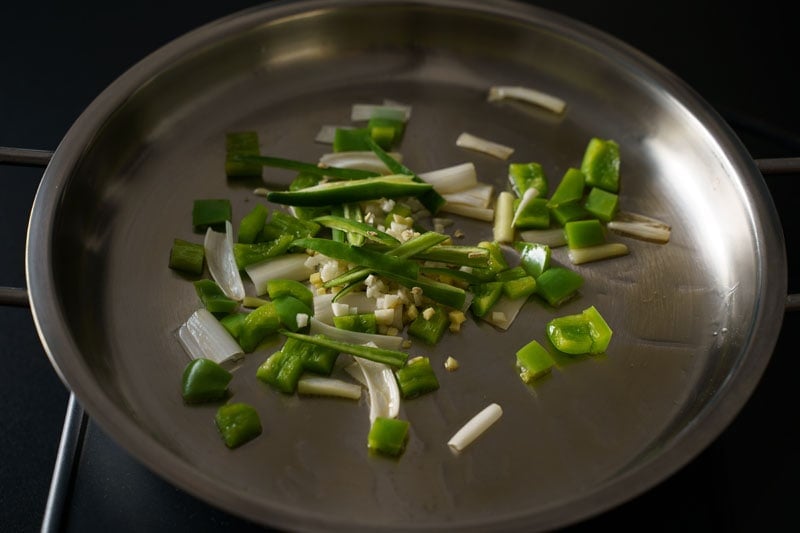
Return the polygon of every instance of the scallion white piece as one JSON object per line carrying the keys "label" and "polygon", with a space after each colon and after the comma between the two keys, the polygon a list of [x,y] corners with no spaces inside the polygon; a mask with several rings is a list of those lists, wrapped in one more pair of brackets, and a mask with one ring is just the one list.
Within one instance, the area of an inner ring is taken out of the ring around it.
{"label": "scallion white piece", "polygon": [[495,241],[501,243],[509,243],[513,241],[514,237],[514,229],[512,223],[514,212],[513,208],[514,196],[511,192],[503,191],[498,194],[495,207],[495,213],[493,229],[493,236]]}
{"label": "scallion white piece", "polygon": [[456,141],[457,146],[481,152],[505,160],[509,158],[514,153],[514,148],[509,147],[496,142],[481,138],[466,132],[462,132],[459,136]]}
{"label": "scallion white piece", "polygon": [[255,290],[258,295],[264,295],[267,291],[267,282],[271,279],[290,279],[300,281],[306,281],[313,272],[313,270],[305,265],[308,255],[304,253],[293,253],[280,256],[245,267],[245,271],[255,286]]}
{"label": "scallion white piece", "polygon": [[333,378],[318,376],[303,375],[298,381],[297,386],[297,392],[301,394],[309,395],[332,396],[356,400],[360,399],[362,391],[362,386]]}
{"label": "scallion white piece", "polygon": [[494,185],[483,183],[479,183],[474,187],[453,193],[442,194],[443,198],[449,203],[468,205],[481,208],[488,208],[494,192]]}
{"label": "scallion white piece", "polygon": [[[350,168],[370,171],[382,174],[391,174],[390,170],[378,157],[374,152],[358,151],[345,151],[343,152],[335,152],[323,154],[318,161],[320,165],[330,166],[340,168]],[[392,152],[388,154],[398,162],[402,162],[402,155],[397,152]]]}
{"label": "scallion white piece", "polygon": [[497,403],[492,403],[486,407],[465,424],[456,434],[451,437],[447,444],[454,452],[459,453],[463,450],[477,438],[482,434],[502,416],[502,409]]}
{"label": "scallion white piece", "polygon": [[322,334],[331,339],[352,344],[364,344],[371,343],[381,348],[399,350],[402,348],[403,338],[399,336],[385,335],[352,331],[342,329],[323,323],[315,317],[311,317],[309,321],[310,328],[308,332],[312,335]]}
{"label": "scallion white piece", "polygon": [[474,206],[447,202],[440,209],[440,211],[459,215],[479,220],[491,222],[494,218],[494,210],[490,208],[482,208]]}
{"label": "scallion white piece", "polygon": [[225,221],[225,233],[218,232],[208,228],[204,241],[206,260],[211,276],[220,287],[227,297],[241,302],[245,295],[245,290],[233,252],[233,229],[230,221]]}
{"label": "scallion white piece", "polygon": [[243,356],[243,350],[221,323],[206,308],[200,308],[194,312],[184,324],[178,330],[178,338],[181,344],[192,359],[205,358],[210,359],[218,363]]}
{"label": "scallion white piece", "polygon": [[337,129],[355,129],[351,126],[323,125],[320,129],[315,138],[315,141],[320,143],[331,144],[335,141],[335,134]]}
{"label": "scallion white piece", "polygon": [[382,118],[405,121],[410,120],[412,106],[399,104],[385,105],[356,103],[352,105],[351,112],[351,121],[365,121],[371,118]]}
{"label": "scallion white piece", "polygon": [[603,244],[582,248],[569,249],[568,256],[572,264],[576,265],[625,255],[629,253],[628,247],[622,243],[605,243]]}
{"label": "scallion white piece", "polygon": [[445,194],[457,192],[472,188],[478,184],[476,169],[473,162],[468,162],[419,174],[418,176],[431,185],[440,194]]}
{"label": "scallion white piece", "polygon": [[619,220],[615,219],[607,223],[607,228],[612,231],[627,236],[661,244],[667,243],[671,236],[671,228],[666,224],[656,221],[652,222],[633,220]]}
{"label": "scallion white piece", "polygon": [[566,108],[566,101],[546,93],[531,88],[518,86],[494,86],[490,88],[488,95],[488,101],[497,101],[507,99],[514,99],[537,105],[558,114],[563,113]]}
{"label": "scallion white piece", "polygon": [[563,228],[550,228],[552,229],[538,230],[530,230],[520,231],[520,235],[523,241],[547,245],[553,248],[563,246],[567,243]]}
{"label": "scallion white piece", "polygon": [[400,397],[399,386],[392,370],[388,365],[364,359],[359,357],[355,360],[360,367],[366,381],[370,400],[370,410],[369,417],[371,425],[377,417],[394,418],[399,414]]}
{"label": "scallion white piece", "polygon": [[511,223],[512,227],[516,225],[517,220],[519,216],[523,211],[530,203],[531,201],[539,195],[539,190],[532,187],[526,189],[521,198],[512,220]]}

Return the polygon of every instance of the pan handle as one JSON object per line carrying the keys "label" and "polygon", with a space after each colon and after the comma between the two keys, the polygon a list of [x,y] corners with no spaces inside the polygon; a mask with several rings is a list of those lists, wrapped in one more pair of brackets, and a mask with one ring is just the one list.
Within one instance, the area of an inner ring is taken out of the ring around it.
{"label": "pan handle", "polygon": [[[756,159],[755,163],[763,175],[776,174],[800,174],[800,157],[789,157],[785,158],[772,158]],[[800,294],[788,294],[785,307],[786,311],[800,311]]]}
{"label": "pan handle", "polygon": [[[26,149],[4,147],[0,147],[0,164],[21,166],[46,167],[54,152],[44,150]],[[29,306],[28,294],[26,288],[8,287],[0,287],[0,305],[24,307]]]}

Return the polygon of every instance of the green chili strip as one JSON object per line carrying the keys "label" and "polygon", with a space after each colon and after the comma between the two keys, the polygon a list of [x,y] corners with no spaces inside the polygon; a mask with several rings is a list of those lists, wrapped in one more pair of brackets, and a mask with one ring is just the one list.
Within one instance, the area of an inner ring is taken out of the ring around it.
{"label": "green chili strip", "polygon": [[401,394],[404,399],[410,399],[436,390],[441,387],[428,357],[416,357],[408,362],[406,366],[395,371],[395,374]]}
{"label": "green chili strip", "polygon": [[[412,176],[415,182],[425,183],[423,179],[393,158],[372,139],[368,137],[365,141],[370,148],[387,167],[392,172],[396,174],[402,174]],[[431,187],[428,191],[420,195],[419,200],[433,216],[434,216],[447,201]]]}
{"label": "green chili strip", "polygon": [[355,220],[333,215],[328,215],[315,218],[314,221],[325,227],[332,229],[337,229],[349,233],[353,233],[362,235],[366,238],[379,243],[389,246],[397,246],[401,242],[394,237],[380,230],[369,224]]}
{"label": "green chili strip", "polygon": [[331,339],[322,335],[306,335],[283,330],[280,332],[288,337],[325,347],[337,350],[341,352],[373,361],[386,364],[391,367],[396,368],[402,367],[405,363],[408,356],[405,352],[363,345],[352,344]]}
{"label": "green chili strip", "polygon": [[[363,214],[360,205],[357,203],[348,203],[343,205],[343,217],[348,220],[357,223],[363,223]],[[355,232],[347,232],[346,237],[347,242],[354,246],[363,246],[367,235]]]}
{"label": "green chili strip", "polygon": [[430,184],[416,182],[409,175],[391,175],[374,177],[351,181],[344,181],[328,182],[296,191],[272,191],[267,194],[267,198],[270,202],[295,206],[318,206],[331,205],[383,198],[392,198],[406,196],[419,196],[427,191],[433,190]]}
{"label": "green chili strip", "polygon": [[359,247],[354,247],[347,244],[320,238],[302,238],[294,241],[293,246],[309,249],[322,254],[328,257],[356,264],[374,270],[382,272],[391,272],[397,275],[416,279],[419,271],[418,265],[412,261],[376,252]]}
{"label": "green chili strip", "polygon": [[466,293],[463,289],[444,283],[422,277],[416,278],[411,278],[400,276],[387,272],[382,272],[381,275],[411,289],[418,286],[423,292],[423,296],[444,305],[458,309],[462,309],[466,300]]}
{"label": "green chili strip", "polygon": [[446,263],[461,266],[467,266],[481,268],[485,268],[489,267],[490,252],[487,249],[473,246],[448,245],[440,245],[426,249],[413,255],[413,258],[423,260]]}
{"label": "green chili strip", "polygon": [[343,180],[358,180],[378,176],[380,175],[372,171],[368,171],[359,169],[355,169],[319,166],[317,164],[270,156],[248,155],[242,155],[238,154],[230,156],[230,160],[234,162],[255,164],[259,164],[270,167],[327,176],[331,178]]}

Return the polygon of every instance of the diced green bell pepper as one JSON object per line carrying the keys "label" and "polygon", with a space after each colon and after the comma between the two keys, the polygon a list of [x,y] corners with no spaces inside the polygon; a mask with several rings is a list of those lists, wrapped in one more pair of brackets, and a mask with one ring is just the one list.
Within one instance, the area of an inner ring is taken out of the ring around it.
{"label": "diced green bell pepper", "polygon": [[555,363],[552,357],[546,349],[537,341],[533,340],[516,352],[516,365],[522,380],[526,383],[530,383],[540,377],[550,372]]}
{"label": "diced green bell pepper", "polygon": [[199,358],[193,360],[185,367],[182,377],[182,397],[188,403],[200,403],[224,399],[228,394],[227,388],[232,378],[232,374],[217,363],[209,359]]}
{"label": "diced green bell pepper", "polygon": [[577,201],[574,201],[554,207],[550,207],[550,211],[552,218],[556,221],[558,225],[563,226],[569,222],[587,219],[593,217],[592,213],[585,209],[581,203]]}
{"label": "diced green bell pepper", "polygon": [[586,185],[597,187],[616,194],[619,190],[620,178],[620,157],[619,146],[615,141],[592,138],[588,144],[582,161],[581,168],[586,177]]}
{"label": "diced green bell pepper", "polygon": [[437,390],[440,385],[432,366],[428,357],[415,357],[407,362],[405,366],[394,371],[401,394],[404,399],[410,399]]}
{"label": "diced green bell pepper", "polygon": [[227,315],[221,318],[220,322],[231,335],[235,339],[238,341],[245,319],[249,313],[243,312],[239,312]]}
{"label": "diced green bell pepper", "polygon": [[429,319],[424,318],[424,313],[420,313],[408,326],[408,333],[429,345],[435,345],[440,341],[449,324],[448,316],[444,309],[440,306],[433,306],[434,312]]}
{"label": "diced green bell pepper", "polygon": [[302,365],[303,369],[321,375],[330,375],[340,352],[336,349],[317,345],[293,338],[287,338],[282,349],[283,352],[299,356],[302,360]]}
{"label": "diced green bell pepper", "polygon": [[567,241],[568,247],[572,249],[583,248],[603,244],[606,240],[605,232],[602,224],[596,219],[585,220],[569,222],[564,226],[565,236]]}
{"label": "diced green bell pepper", "polygon": [[314,304],[313,299],[314,297],[312,292],[306,285],[299,281],[290,279],[282,279],[276,278],[267,281],[267,293],[272,300],[287,296],[292,296],[298,299],[308,307],[313,309]]}
{"label": "diced green bell pepper", "polygon": [[334,326],[340,329],[351,331],[374,334],[378,332],[376,315],[373,313],[363,313],[359,314],[352,314],[333,317]]}
{"label": "diced green bell pepper", "polygon": [[573,270],[561,267],[551,267],[540,275],[537,279],[536,293],[546,300],[552,307],[557,307],[573,297],[582,286],[584,281],[582,276]]}
{"label": "diced green bell pepper", "polygon": [[523,207],[521,212],[516,216],[515,227],[520,230],[537,229],[547,229],[550,225],[550,216],[551,214],[547,199],[538,197],[531,200]]}
{"label": "diced green bell pepper", "polygon": [[279,211],[274,211],[269,221],[265,224],[259,239],[265,241],[279,239],[287,235],[291,235],[297,238],[306,237],[312,237],[320,231],[321,226],[312,220],[305,220],[297,218],[289,214]]}
{"label": "diced green bell pepper", "polygon": [[526,298],[532,294],[535,293],[537,284],[535,278],[529,275],[525,275],[525,276],[511,280],[505,281],[503,284],[503,294],[510,299]]}
{"label": "diced green bell pepper", "polygon": [[231,313],[237,308],[238,302],[226,296],[222,290],[216,282],[210,279],[201,279],[193,283],[197,294],[206,309],[212,313]]}
{"label": "diced green bell pepper", "polygon": [[573,355],[588,354],[594,355],[604,353],[607,349],[612,336],[612,331],[605,320],[593,305],[578,314],[568,315],[552,319],[547,325],[547,334],[553,344],[559,351]]}
{"label": "diced green bell pepper", "polygon": [[532,188],[538,190],[538,197],[545,198],[548,194],[548,182],[543,170],[541,164],[534,162],[528,163],[511,163],[509,166],[509,178],[518,196],[522,196],[527,189]]}
{"label": "diced green bell pepper", "polygon": [[298,324],[297,314],[305,314],[308,319],[313,315],[313,310],[301,300],[291,295],[284,295],[272,300],[276,312],[280,320],[280,323],[291,331],[295,332],[305,327]]}
{"label": "diced green bell pepper", "polygon": [[520,266],[530,275],[537,278],[546,270],[550,267],[551,253],[551,249],[548,245],[521,241],[514,242],[514,248],[520,253]]}
{"label": "diced green bell pepper", "polygon": [[171,250],[169,260],[169,268],[189,274],[200,275],[203,271],[205,255],[205,249],[202,244],[190,242],[179,238],[175,238]]}
{"label": "diced green bell pepper", "polygon": [[249,266],[283,254],[290,248],[295,237],[291,235],[284,234],[273,240],[257,242],[248,244],[238,242],[233,244],[233,251],[234,257],[237,267],[241,270]]}
{"label": "diced green bell pepper", "polygon": [[596,354],[605,353],[612,337],[613,332],[605,320],[594,306],[591,306],[582,312],[582,314],[589,324],[592,341],[592,346],[589,353]]}
{"label": "diced green bell pepper", "polygon": [[260,236],[269,213],[269,210],[262,204],[257,204],[254,208],[240,220],[237,236],[237,242],[241,243],[250,244],[254,243]]}
{"label": "diced green bell pepper", "polygon": [[247,354],[254,351],[261,342],[268,336],[278,331],[281,325],[281,321],[276,308],[273,302],[267,302],[250,312],[244,319],[238,340],[241,347]]}
{"label": "diced green bell pepper", "polygon": [[[289,186],[289,191],[295,191],[317,185],[324,179],[324,175],[320,174],[305,172],[299,172]],[[306,207],[294,206],[293,211],[297,219],[308,220],[330,213],[330,208],[325,206],[321,207]]]}
{"label": "diced green bell pepper", "polygon": [[298,351],[285,351],[282,349],[269,356],[259,367],[256,372],[256,378],[279,391],[286,394],[292,394],[296,391],[297,384],[304,370],[303,354]]}
{"label": "diced green bell pepper", "polygon": [[509,267],[499,243],[492,241],[482,241],[477,244],[478,248],[486,249],[489,253],[488,268],[496,273],[498,273],[509,268]]}
{"label": "diced green bell pepper", "polygon": [[565,173],[561,181],[548,201],[547,205],[552,208],[564,204],[580,200],[584,196],[585,180],[585,175],[581,170],[574,168],[569,168]]}
{"label": "diced green bell pepper", "polygon": [[260,177],[262,174],[262,164],[238,160],[237,156],[259,155],[260,151],[258,134],[254,131],[246,131],[244,132],[232,132],[226,134],[226,151],[225,172],[228,177]]}
{"label": "diced green bell pepper", "polygon": [[368,120],[367,126],[370,136],[378,145],[387,150],[401,141],[405,128],[405,124],[402,120],[382,117],[374,117]]}
{"label": "diced green bell pepper", "polygon": [[504,283],[499,281],[493,281],[473,286],[473,299],[470,305],[470,308],[475,316],[479,317],[483,317],[499,299],[503,292],[503,287]]}
{"label": "diced green bell pepper", "polygon": [[215,422],[220,433],[225,443],[228,448],[236,448],[255,438],[261,434],[263,430],[258,413],[255,408],[242,402],[223,405],[219,408],[215,416]]}
{"label": "diced green bell pepper", "polygon": [[332,147],[334,152],[355,151],[368,151],[370,148],[366,140],[370,135],[369,128],[336,128]]}
{"label": "diced green bell pepper", "polygon": [[199,199],[194,201],[192,213],[192,221],[195,231],[204,232],[210,227],[215,230],[224,230],[225,221],[230,221],[232,216],[232,207],[229,199]]}
{"label": "diced green bell pepper", "polygon": [[600,220],[604,222],[608,222],[612,220],[617,213],[619,208],[619,198],[617,194],[606,191],[598,187],[592,187],[584,202],[584,208],[595,216]]}
{"label": "diced green bell pepper", "polygon": [[377,417],[373,423],[368,434],[368,448],[373,451],[390,456],[399,456],[404,450],[408,436],[409,426],[408,421],[393,418]]}

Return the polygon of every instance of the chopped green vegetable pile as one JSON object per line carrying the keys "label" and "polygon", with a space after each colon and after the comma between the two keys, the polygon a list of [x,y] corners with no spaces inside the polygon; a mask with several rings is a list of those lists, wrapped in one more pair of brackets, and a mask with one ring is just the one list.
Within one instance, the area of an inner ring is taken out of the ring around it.
{"label": "chopped green vegetable pile", "polygon": [[[436,392],[441,387],[436,368],[454,372],[460,365],[452,356],[440,361],[413,355],[415,345],[433,346],[476,321],[494,325],[498,336],[510,328],[523,305],[539,305],[549,310],[553,319],[538,326],[540,334],[509,355],[509,372],[517,371],[523,384],[533,384],[556,366],[553,354],[602,354],[608,350],[613,332],[598,310],[591,305],[578,315],[558,314],[558,308],[579,296],[585,278],[574,268],[552,262],[551,248],[566,245],[573,265],[629,254],[625,243],[609,241],[609,225],[620,218],[620,146],[614,141],[591,137],[579,165],[567,170],[552,191],[543,166],[533,161],[508,163],[509,187],[503,192],[477,180],[474,164],[464,164],[421,175],[402,163],[399,152],[410,114],[409,107],[389,103],[370,107],[366,123],[330,128],[333,152],[325,162],[296,161],[262,154],[257,131],[227,133],[225,169],[227,179],[260,178],[266,166],[296,171],[295,179],[282,190],[256,190],[267,199],[238,214],[227,199],[196,198],[186,227],[205,237],[204,243],[175,237],[168,266],[195,284],[197,310],[179,330],[179,339],[191,358],[183,374],[182,394],[186,404],[220,402],[215,422],[226,445],[235,449],[263,433],[257,407],[237,402],[228,387],[233,377],[226,363],[246,356],[263,359],[253,377],[280,394],[321,394],[359,400],[362,387],[369,393],[370,429],[364,440],[370,450],[385,456],[400,456],[410,438],[410,422],[398,419],[398,403]],[[494,239],[465,244],[457,227],[448,232],[443,216],[470,217],[491,223]],[[667,225],[635,216],[632,223],[669,230]],[[264,346],[278,337],[283,345],[271,354]],[[503,413],[498,405],[491,408],[491,424]],[[458,439],[471,442],[476,433]]]}

